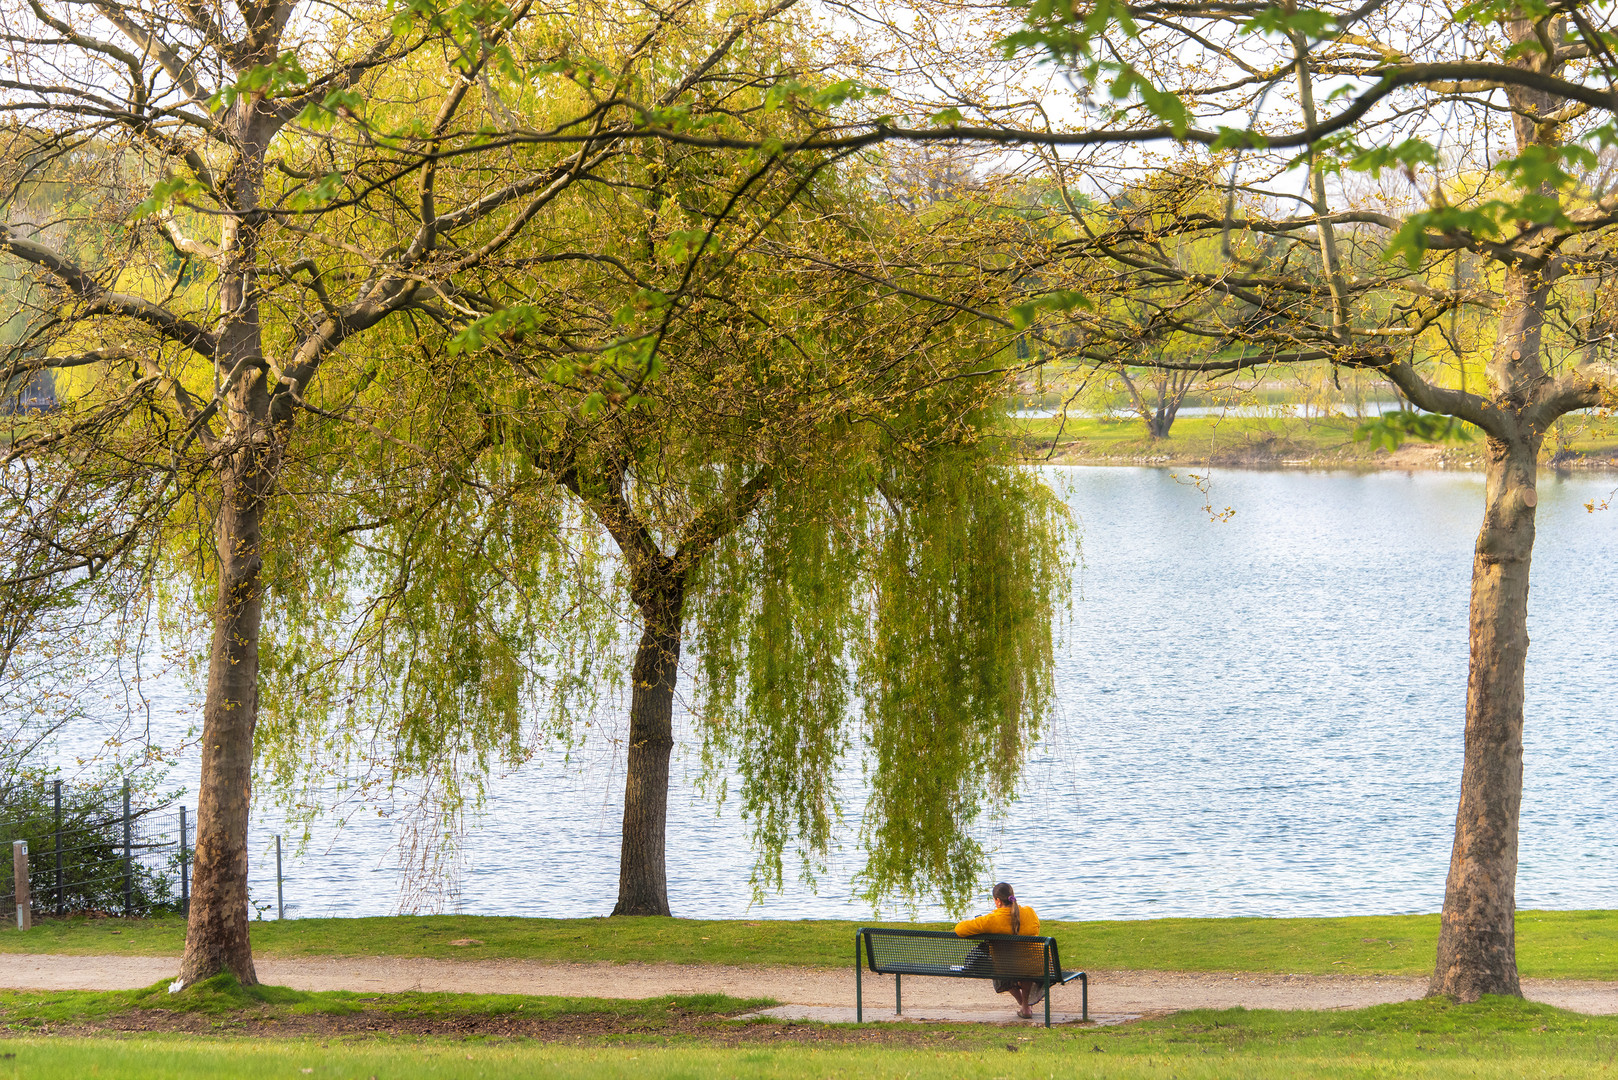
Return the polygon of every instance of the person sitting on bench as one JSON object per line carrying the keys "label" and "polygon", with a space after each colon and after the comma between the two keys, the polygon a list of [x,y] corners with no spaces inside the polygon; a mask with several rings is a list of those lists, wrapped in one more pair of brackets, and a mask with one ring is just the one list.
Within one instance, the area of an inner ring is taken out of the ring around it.
{"label": "person sitting on bench", "polygon": [[[1037,936],[1039,932],[1039,920],[1033,908],[1019,905],[1011,886],[1004,881],[994,887],[992,895],[997,907],[990,913],[960,922],[955,926],[955,933],[963,938],[987,934]],[[1043,998],[1043,986],[1032,979],[1010,979],[994,978],[993,987],[996,993],[1011,993],[1019,1006],[1018,1015],[1026,1019],[1033,1017],[1031,1006]]]}

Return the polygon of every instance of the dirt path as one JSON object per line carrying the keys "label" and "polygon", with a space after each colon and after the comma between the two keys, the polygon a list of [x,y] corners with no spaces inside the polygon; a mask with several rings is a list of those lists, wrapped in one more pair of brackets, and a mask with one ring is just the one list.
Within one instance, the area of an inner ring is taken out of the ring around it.
{"label": "dirt path", "polygon": [[[393,957],[346,958],[259,959],[256,969],[262,982],[307,990],[479,992],[624,998],[719,992],[739,997],[768,997],[796,1005],[852,1007],[854,989],[851,971],[775,967],[651,964],[559,964],[517,960],[448,960]],[[1415,998],[1425,992],[1424,978],[1136,972],[1092,972],[1089,1004],[1093,1012],[1116,1014],[1157,1013],[1192,1008],[1346,1009]],[[24,955],[0,955],[0,987],[47,990],[106,990],[142,987],[175,975],[178,959],[149,957]],[[1531,999],[1586,1013],[1618,1014],[1618,983],[1574,980],[1524,980],[1525,994]],[[905,1009],[994,1009],[996,997],[977,982],[916,978],[904,985]],[[891,1009],[892,980],[867,974],[863,987],[868,1007]],[[1078,1005],[1077,985],[1056,991],[1053,1001],[1066,1011]]]}

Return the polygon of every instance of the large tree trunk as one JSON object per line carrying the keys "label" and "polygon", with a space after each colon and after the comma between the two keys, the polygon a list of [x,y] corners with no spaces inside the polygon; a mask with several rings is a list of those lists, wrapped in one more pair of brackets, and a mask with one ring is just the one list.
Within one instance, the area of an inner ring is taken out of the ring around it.
{"label": "large tree trunk", "polygon": [[1470,1002],[1485,994],[1520,995],[1514,940],[1515,882],[1518,857],[1518,822],[1523,780],[1524,673],[1528,641],[1526,622],[1531,557],[1535,531],[1536,465],[1542,434],[1530,433],[1509,442],[1491,436],[1488,442],[1486,509],[1475,550],[1470,610],[1470,660],[1462,785],[1431,993]]}
{"label": "large tree trunk", "polygon": [[632,673],[631,720],[627,764],[620,869],[620,891],[613,915],[669,915],[665,853],[666,821],[670,762],[673,745],[672,704],[677,679],[684,583],[672,574],[658,573],[654,582],[637,591],[636,599],[645,622]]}
{"label": "large tree trunk", "polygon": [[[1551,247],[1544,247],[1504,268],[1497,336],[1489,366],[1490,412],[1485,513],[1475,550],[1470,611],[1470,660],[1462,786],[1431,993],[1474,1002],[1481,994],[1521,995],[1515,956],[1515,893],[1522,784],[1522,750],[1527,602],[1535,523],[1537,458],[1546,430],[1532,427],[1524,414],[1550,386],[1542,361],[1543,333],[1549,295]],[[1517,151],[1561,145],[1561,124],[1553,119],[1564,101],[1541,89],[1509,88]],[[1566,28],[1519,18],[1506,23],[1507,37],[1517,47],[1535,43],[1541,30],[1565,35]],[[1562,61],[1530,47],[1512,63],[1555,75]],[[1554,198],[1554,189],[1542,185],[1540,195]]]}
{"label": "large tree trunk", "polygon": [[[223,218],[220,247],[224,259],[219,288],[221,323],[216,369],[221,382],[237,374],[225,400],[225,451],[220,462],[221,502],[217,527],[218,589],[210,654],[196,820],[196,844],[186,945],[180,978],[185,985],[229,970],[244,984],[257,983],[248,933],[248,833],[258,693],[263,518],[273,490],[280,433],[271,425],[256,285],[257,225],[245,214]],[[232,117],[239,153],[229,174],[228,190],[240,210],[257,209],[271,122],[254,114],[250,102],[239,105]]]}
{"label": "large tree trunk", "polygon": [[262,586],[261,581],[262,522],[270,480],[256,447],[241,448],[225,469],[223,502],[218,528],[219,592],[216,604],[205,710],[189,920],[180,980],[186,985],[224,971],[232,972],[244,985],[257,983],[248,930],[247,845],[257,701]]}

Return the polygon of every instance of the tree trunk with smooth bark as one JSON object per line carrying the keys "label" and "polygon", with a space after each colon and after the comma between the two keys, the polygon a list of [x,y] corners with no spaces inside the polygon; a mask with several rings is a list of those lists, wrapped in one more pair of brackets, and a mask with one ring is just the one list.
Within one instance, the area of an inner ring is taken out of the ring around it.
{"label": "tree trunk with smooth bark", "polygon": [[1487,504],[1475,551],[1470,610],[1470,660],[1462,784],[1431,993],[1471,1002],[1484,994],[1520,995],[1514,940],[1515,882],[1518,857],[1518,822],[1523,780],[1524,673],[1528,644],[1526,621],[1530,566],[1535,527],[1537,443],[1509,445],[1490,438],[1488,452]]}
{"label": "tree trunk with smooth bark", "polygon": [[1536,269],[1513,267],[1504,280],[1502,314],[1490,373],[1496,400],[1487,444],[1485,513],[1475,547],[1469,621],[1470,657],[1462,783],[1435,966],[1428,993],[1470,1002],[1485,994],[1520,995],[1514,938],[1515,886],[1523,776],[1524,682],[1528,646],[1527,609],[1537,501],[1536,470],[1545,430],[1524,419],[1524,410],[1546,387],[1539,361],[1548,288]]}

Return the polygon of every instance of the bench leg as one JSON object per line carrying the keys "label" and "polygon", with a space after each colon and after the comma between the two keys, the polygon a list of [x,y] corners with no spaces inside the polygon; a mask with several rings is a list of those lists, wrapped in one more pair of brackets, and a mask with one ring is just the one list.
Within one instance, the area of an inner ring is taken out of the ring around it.
{"label": "bench leg", "polygon": [[1081,1020],[1085,1022],[1089,1021],[1088,1012],[1088,983],[1087,974],[1080,974],[1081,988]]}
{"label": "bench leg", "polygon": [[856,933],[854,963],[856,979],[856,1023],[863,1023],[862,978],[860,947],[860,936]]}
{"label": "bench leg", "polygon": [[1044,1019],[1045,1027],[1049,1028],[1051,1025],[1051,1010],[1050,993],[1051,985],[1047,977],[1044,983]]}
{"label": "bench leg", "polygon": [[902,976],[896,972],[895,977],[895,1015],[898,1016],[902,1014],[901,990],[901,984]]}

